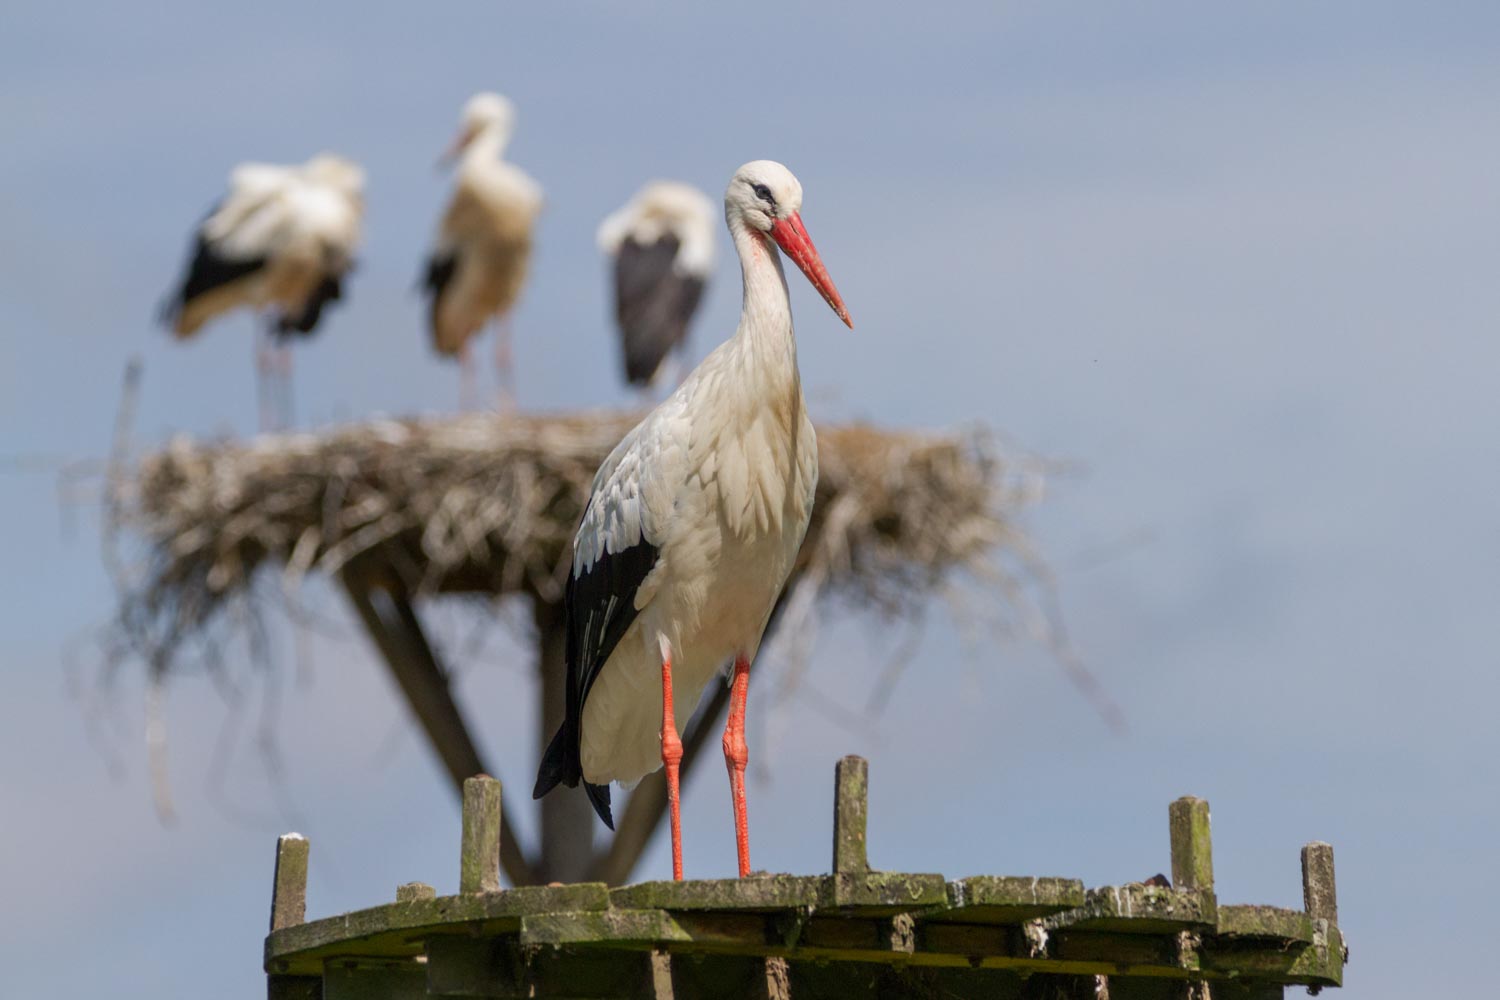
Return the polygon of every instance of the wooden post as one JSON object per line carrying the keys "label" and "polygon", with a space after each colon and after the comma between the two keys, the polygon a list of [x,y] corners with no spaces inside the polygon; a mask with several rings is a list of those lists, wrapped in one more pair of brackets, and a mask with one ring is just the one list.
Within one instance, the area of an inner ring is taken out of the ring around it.
{"label": "wooden post", "polygon": [[1304,907],[1309,917],[1315,920],[1324,919],[1336,926],[1338,917],[1333,852],[1331,845],[1320,841],[1313,841],[1304,846],[1301,853]]}
{"label": "wooden post", "polygon": [[436,892],[433,886],[419,882],[410,882],[397,887],[396,902],[409,902],[436,898]]}
{"label": "wooden post", "polygon": [[1169,806],[1169,820],[1172,880],[1175,888],[1212,891],[1214,887],[1209,804],[1204,800],[1187,795],[1175,801]]}
{"label": "wooden post", "polygon": [[309,850],[309,842],[299,833],[290,833],[278,838],[274,875],[270,927],[271,932],[302,924],[305,919]]}
{"label": "wooden post", "polygon": [[464,780],[463,788],[460,893],[494,892],[500,889],[499,877],[501,842],[501,782],[487,775],[481,774]]}
{"label": "wooden post", "polygon": [[862,873],[869,871],[866,840],[868,803],[868,765],[864,758],[850,754],[836,764],[836,790],[833,844],[833,870],[835,874]]}

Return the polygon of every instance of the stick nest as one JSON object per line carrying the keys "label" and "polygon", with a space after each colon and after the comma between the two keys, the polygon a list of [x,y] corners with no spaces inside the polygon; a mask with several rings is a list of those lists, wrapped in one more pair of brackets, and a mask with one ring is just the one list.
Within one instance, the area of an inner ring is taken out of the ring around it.
{"label": "stick nest", "polygon": [[[459,593],[526,596],[558,604],[571,563],[571,542],[596,469],[639,415],[587,413],[562,415],[375,420],[316,433],[263,436],[247,442],[175,440],[110,485],[115,527],[145,546],[143,567],[124,590],[120,623],[133,635],[152,636],[158,655],[203,627],[230,598],[248,591],[259,570],[280,571],[284,587],[294,590],[306,574],[370,574],[421,595]],[[894,614],[911,612],[956,572],[992,577],[1008,558],[1031,565],[1030,545],[1012,518],[1040,491],[1041,477],[1033,460],[1009,461],[985,434],[931,435],[852,425],[818,428],[821,467],[817,503],[793,582],[817,595],[834,592]]]}

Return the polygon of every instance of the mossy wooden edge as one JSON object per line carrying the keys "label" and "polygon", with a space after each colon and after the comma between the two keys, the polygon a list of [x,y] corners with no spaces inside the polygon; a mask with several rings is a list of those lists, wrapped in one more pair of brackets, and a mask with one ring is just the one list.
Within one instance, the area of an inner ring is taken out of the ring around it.
{"label": "mossy wooden edge", "polygon": [[888,915],[945,906],[948,900],[946,878],[941,874],[923,873],[916,874],[872,871],[841,873],[826,877],[818,907],[855,911],[865,915]]}
{"label": "mossy wooden edge", "polygon": [[1212,930],[1216,924],[1217,908],[1215,896],[1211,891],[1169,888],[1139,883],[1130,883],[1120,886],[1109,886],[1088,890],[1081,906],[1042,919],[1045,929],[1069,929],[1106,930],[1122,933],[1160,933],[1191,929]]}
{"label": "mossy wooden edge", "polygon": [[650,947],[662,943],[691,941],[691,937],[664,911],[657,909],[611,909],[602,911],[584,911],[572,913],[542,913],[522,917],[519,938],[521,945],[569,945]]}
{"label": "mossy wooden edge", "polygon": [[815,906],[820,903],[828,879],[824,876],[798,876],[779,874],[735,879],[645,882],[610,890],[611,905],[629,908],[653,908],[674,911],[722,910],[747,911],[773,911]]}
{"label": "mossy wooden edge", "polygon": [[1344,943],[1338,928],[1315,922],[1313,942],[1307,944],[1285,943],[1268,946],[1268,941],[1251,937],[1222,936],[1205,939],[1202,951],[1202,968],[1206,973],[1234,977],[1249,981],[1259,981],[1316,986],[1342,986]]}
{"label": "mossy wooden edge", "polygon": [[872,916],[886,916],[948,905],[947,881],[941,874],[916,874],[864,871],[822,876],[773,875],[734,879],[647,882],[612,890],[611,899],[615,906],[662,909],[672,911],[726,910],[740,912],[766,912],[809,908],[849,910]]}
{"label": "mossy wooden edge", "polygon": [[522,916],[545,912],[603,910],[609,907],[608,889],[603,883],[584,883],[554,887],[523,887],[491,893],[479,893],[397,902],[285,928],[272,933],[266,938],[264,966],[267,972],[315,971],[325,955],[366,953],[387,955],[414,954],[420,951],[419,930],[449,931],[454,924],[479,923],[492,932],[519,929]]}
{"label": "mossy wooden edge", "polygon": [[1216,935],[1223,937],[1238,937],[1287,941],[1308,944],[1313,942],[1315,933],[1314,922],[1303,911],[1258,905],[1225,905],[1218,907]]}
{"label": "mossy wooden edge", "polygon": [[947,906],[920,916],[924,922],[953,922],[995,924],[1015,924],[1082,906],[1087,898],[1081,880],[1053,877],[1001,876],[984,875],[955,880],[947,884]]}

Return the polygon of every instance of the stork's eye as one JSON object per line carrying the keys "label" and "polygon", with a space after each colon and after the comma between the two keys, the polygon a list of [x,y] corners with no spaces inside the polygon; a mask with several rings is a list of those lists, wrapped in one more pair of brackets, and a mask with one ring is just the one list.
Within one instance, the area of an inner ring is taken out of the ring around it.
{"label": "stork's eye", "polygon": [[768,187],[761,183],[756,183],[752,185],[752,189],[756,196],[774,207],[775,201]]}

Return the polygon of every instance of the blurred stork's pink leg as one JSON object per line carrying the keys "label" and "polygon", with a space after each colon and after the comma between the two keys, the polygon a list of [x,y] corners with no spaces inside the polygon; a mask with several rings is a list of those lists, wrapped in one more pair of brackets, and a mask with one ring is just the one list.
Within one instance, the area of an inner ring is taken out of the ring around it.
{"label": "blurred stork's pink leg", "polygon": [[497,320],[494,343],[494,360],[498,390],[498,409],[503,413],[508,413],[514,410],[516,403],[512,345],[512,330],[510,318],[507,316]]}
{"label": "blurred stork's pink leg", "polygon": [[258,324],[253,345],[256,371],[256,384],[259,428],[262,433],[267,433],[275,429],[274,374],[275,365],[269,327],[263,324]]}
{"label": "blurred stork's pink leg", "polygon": [[276,344],[273,350],[278,385],[277,416],[279,423],[278,429],[287,430],[295,425],[295,403],[293,387],[293,359],[292,348],[284,341]]}
{"label": "blurred stork's pink leg", "polygon": [[474,365],[469,343],[465,342],[459,349],[458,358],[460,369],[459,398],[459,408],[461,412],[467,412],[475,408],[477,395]]}

